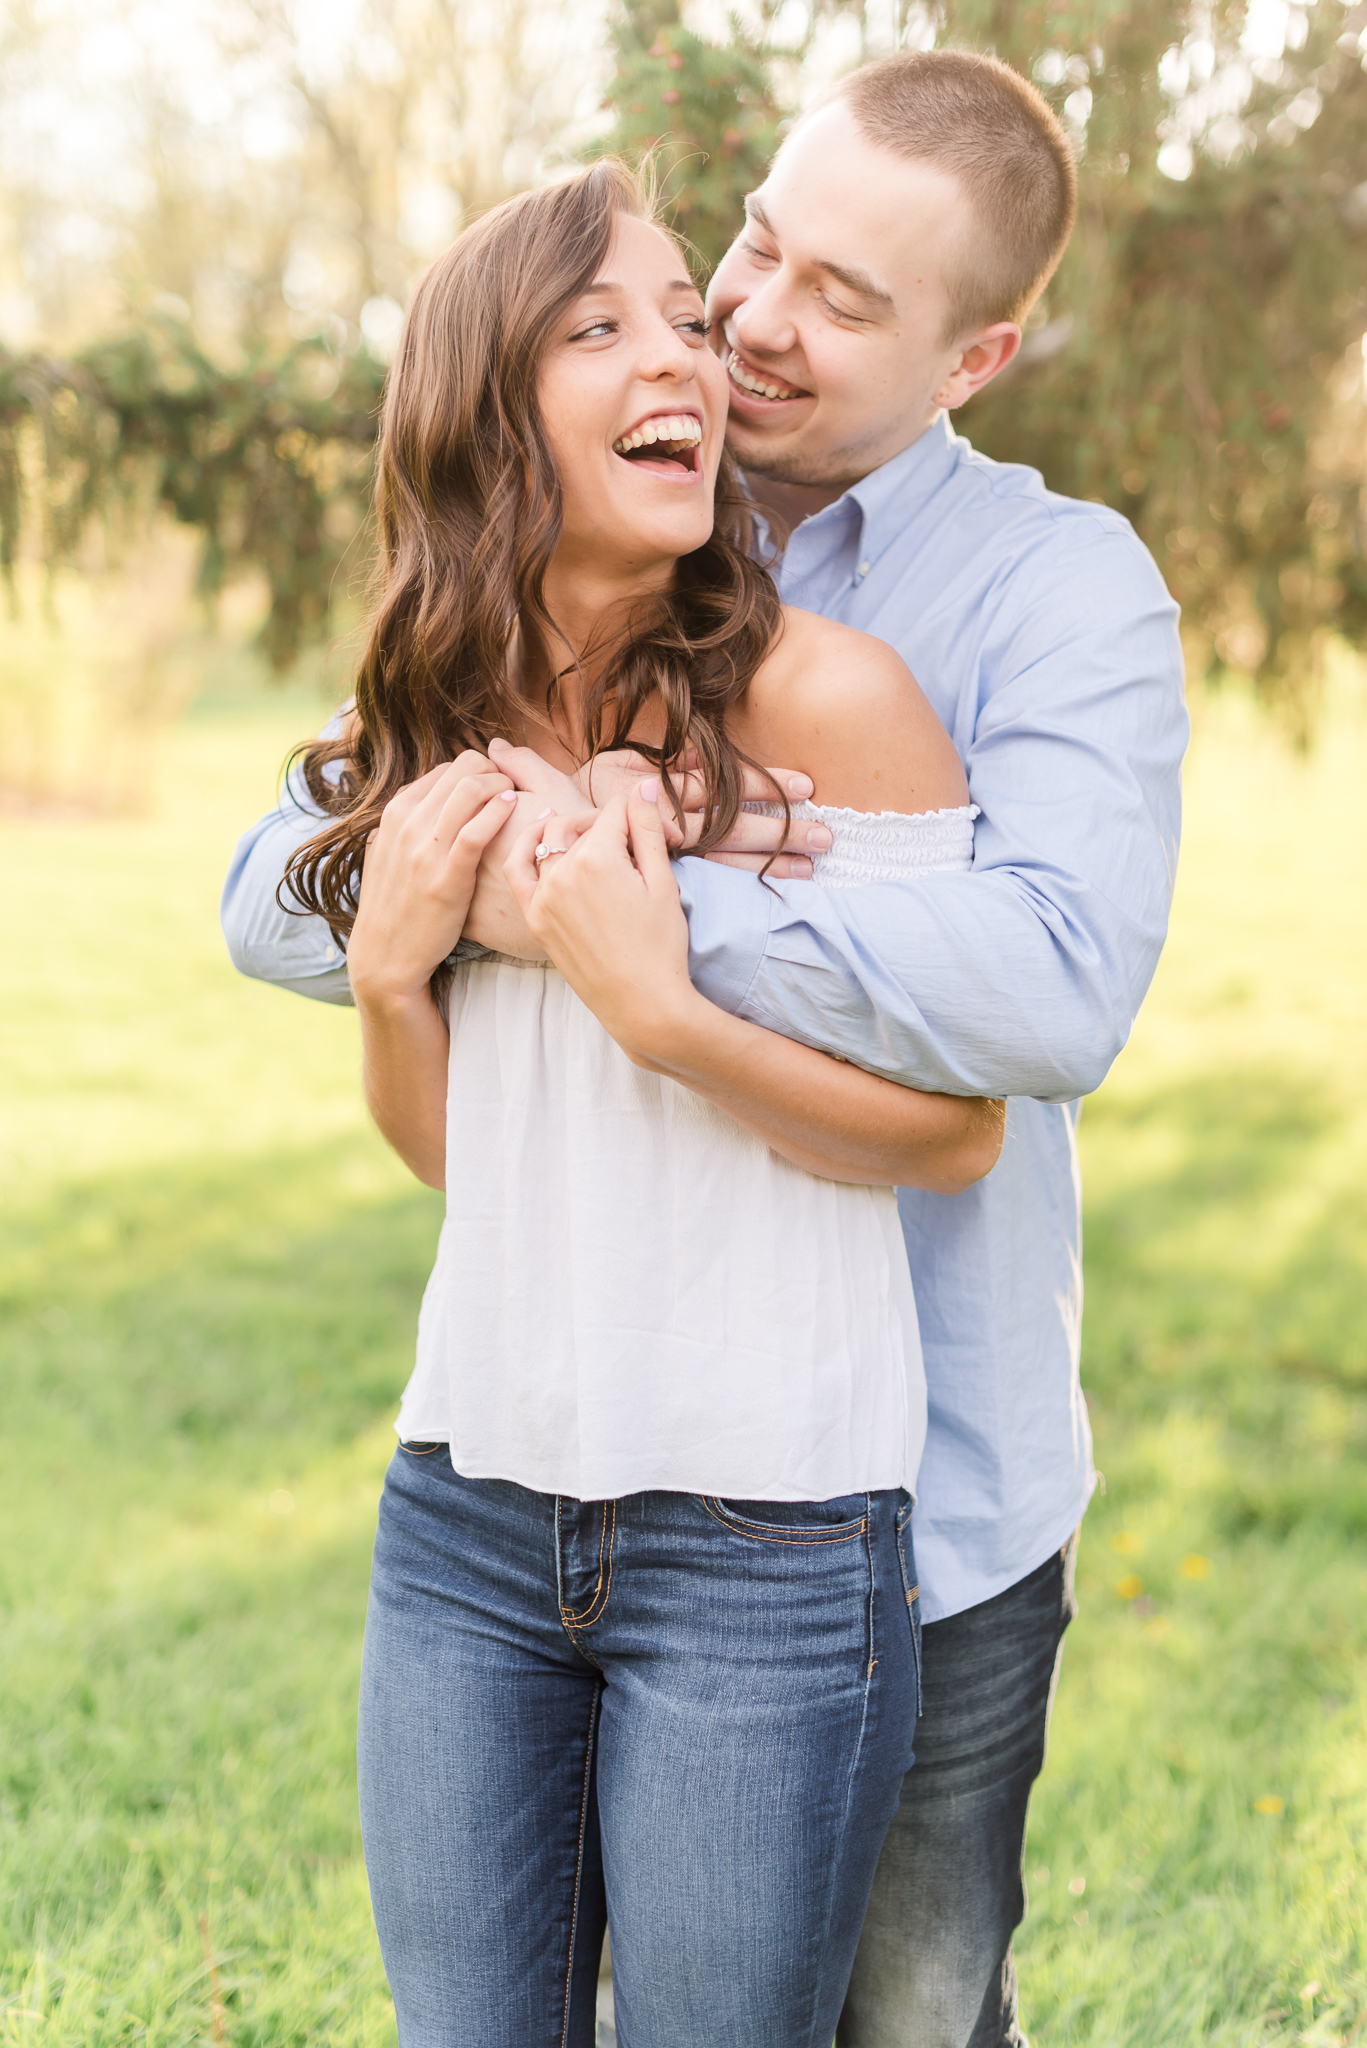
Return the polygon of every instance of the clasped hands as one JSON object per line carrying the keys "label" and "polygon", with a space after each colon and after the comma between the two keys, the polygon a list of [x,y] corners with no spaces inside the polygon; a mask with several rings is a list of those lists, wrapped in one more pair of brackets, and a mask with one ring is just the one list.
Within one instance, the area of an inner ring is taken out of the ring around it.
{"label": "clasped hands", "polygon": [[[671,1019],[682,1017],[696,998],[688,980],[688,934],[669,860],[696,843],[703,823],[701,779],[685,761],[679,783],[684,818],[675,818],[650,763],[628,750],[604,755],[570,778],[530,750],[494,740],[487,756],[471,751],[417,779],[389,802],[367,849],[355,925],[346,951],[356,1002],[392,1008],[427,999],[431,975],[463,935],[500,952],[531,960],[551,958],[625,1051],[643,1065],[657,1066]],[[795,819],[784,836],[782,819],[743,811],[725,842],[706,857],[784,878],[810,875],[811,857],[831,844],[826,827]],[[794,803],[811,797],[811,781],[796,771],[773,770]],[[746,800],[771,799],[773,790],[761,775],[746,770]],[[557,850],[537,861],[538,846]]]}

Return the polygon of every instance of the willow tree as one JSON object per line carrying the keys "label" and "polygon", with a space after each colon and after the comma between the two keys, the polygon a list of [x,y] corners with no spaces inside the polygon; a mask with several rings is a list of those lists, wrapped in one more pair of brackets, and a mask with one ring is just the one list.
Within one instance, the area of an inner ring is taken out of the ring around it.
{"label": "willow tree", "polygon": [[227,578],[252,570],[262,576],[270,598],[260,642],[277,669],[327,630],[342,563],[363,518],[384,369],[367,351],[340,351],[322,339],[302,342],[281,353],[256,352],[230,370],[204,352],[183,322],[166,318],[68,359],[0,353],[0,568],[10,577],[25,524],[50,565],[74,555],[92,518],[118,528],[160,511],[202,535],[198,590],[210,600]]}

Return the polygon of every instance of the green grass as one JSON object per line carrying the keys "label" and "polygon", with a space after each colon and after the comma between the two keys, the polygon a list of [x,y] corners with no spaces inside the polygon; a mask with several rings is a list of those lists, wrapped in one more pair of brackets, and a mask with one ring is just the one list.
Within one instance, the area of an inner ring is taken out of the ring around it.
{"label": "green grass", "polygon": [[[275,763],[315,713],[307,692],[251,702],[228,684],[164,742],[165,797],[150,819],[86,823],[56,817],[6,825],[0,1278],[6,1453],[0,1503],[0,2040],[40,2043],[389,2043],[393,2031],[366,1903],[352,1780],[354,1698],[374,1506],[439,1211],[368,1131],[357,1100],[355,1020],[236,979],[220,950],[214,902],[235,831],[268,800]],[[1367,1795],[1363,1676],[1367,1605],[1366,970],[1362,946],[1367,730],[1344,710],[1307,768],[1231,706],[1207,715],[1189,775],[1189,834],[1173,940],[1130,1049],[1083,1121],[1089,1203],[1086,1380],[1108,1489],[1089,1514],[1048,1766],[1031,1819],[1031,1916],[1019,1948],[1024,2007],[1035,2048],[1358,2041],[1367,2030],[1362,1881]]]}

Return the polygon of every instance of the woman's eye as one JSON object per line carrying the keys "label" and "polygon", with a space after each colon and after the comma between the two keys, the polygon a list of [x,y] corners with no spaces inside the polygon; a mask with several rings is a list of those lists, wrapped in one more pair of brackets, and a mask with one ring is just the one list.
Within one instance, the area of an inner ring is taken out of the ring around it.
{"label": "woman's eye", "polygon": [[705,318],[699,316],[679,324],[682,331],[705,338],[710,331],[709,324]]}
{"label": "woman's eye", "polygon": [[596,337],[605,334],[610,334],[616,331],[616,323],[609,319],[603,318],[594,321],[572,334],[569,340],[574,341]]}

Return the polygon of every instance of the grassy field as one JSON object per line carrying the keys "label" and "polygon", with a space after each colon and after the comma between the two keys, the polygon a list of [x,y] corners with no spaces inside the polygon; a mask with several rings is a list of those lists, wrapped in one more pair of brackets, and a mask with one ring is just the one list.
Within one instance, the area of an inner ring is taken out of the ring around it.
{"label": "grassy field", "polygon": [[[0,1492],[0,2040],[30,2043],[388,2043],[393,2027],[368,1915],[352,1783],[353,1712],[374,1506],[438,1220],[438,1199],[409,1183],[362,1119],[353,1018],[236,979],[216,934],[215,897],[235,832],[269,800],[276,763],[316,712],[308,697],[203,702],[165,745],[160,806],[141,822],[37,817],[0,828],[8,885],[2,976],[4,1485]],[[1367,723],[1345,708],[1303,766],[1232,704],[1204,715],[1189,776],[1189,829],[1173,939],[1131,1047],[1083,1120],[1089,1204],[1085,1371],[1108,1489],[1089,1514],[1049,1761],[1031,1821],[1029,1922],[1019,1948],[1025,2015],[1036,2048],[1160,2048],[1366,2039],[1367,1653],[1366,961],[1363,950]]]}

